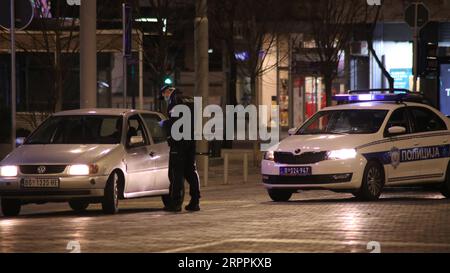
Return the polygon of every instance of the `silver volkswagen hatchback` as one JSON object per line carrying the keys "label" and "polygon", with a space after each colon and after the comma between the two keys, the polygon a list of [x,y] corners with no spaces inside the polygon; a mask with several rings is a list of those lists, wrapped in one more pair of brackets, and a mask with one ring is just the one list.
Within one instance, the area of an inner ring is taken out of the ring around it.
{"label": "silver volkswagen hatchback", "polygon": [[161,196],[165,206],[171,201],[168,197],[169,191],[168,166],[169,151],[165,133],[158,123],[165,118],[162,114],[154,112],[116,109],[84,109],[82,110],[67,111],[54,114],[44,122],[26,139],[24,143],[0,162],[0,192],[2,213],[6,216],[18,216],[22,205],[34,203],[39,204],[50,202],[68,202],[71,208],[78,212],[86,210],[91,203],[101,203],[103,212],[107,214],[117,213],[120,199]]}

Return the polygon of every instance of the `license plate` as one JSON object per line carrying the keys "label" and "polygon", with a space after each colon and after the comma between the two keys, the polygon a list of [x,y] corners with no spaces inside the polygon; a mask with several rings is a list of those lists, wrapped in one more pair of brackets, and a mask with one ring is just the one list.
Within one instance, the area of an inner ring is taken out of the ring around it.
{"label": "license plate", "polygon": [[26,178],[28,179],[23,179],[21,184],[22,188],[59,188],[60,186],[59,179],[55,178]]}
{"label": "license plate", "polygon": [[312,174],[312,168],[310,167],[284,167],[280,168],[280,175],[283,176],[308,176]]}

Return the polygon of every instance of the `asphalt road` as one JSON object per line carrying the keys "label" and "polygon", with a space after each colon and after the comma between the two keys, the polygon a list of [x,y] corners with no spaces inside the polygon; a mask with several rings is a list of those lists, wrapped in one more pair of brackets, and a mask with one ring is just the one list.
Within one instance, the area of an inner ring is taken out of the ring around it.
{"label": "asphalt road", "polygon": [[71,211],[67,204],[32,205],[25,206],[20,217],[11,219],[0,217],[0,252],[68,252],[72,250],[86,252],[235,252],[367,252],[374,251],[389,252],[450,252],[450,202],[435,192],[392,192],[384,194],[379,202],[357,202],[351,195],[320,191],[296,194],[290,203],[272,203],[254,176],[254,183],[243,185],[213,186],[203,190],[202,211],[198,213],[186,213],[173,214],[162,211],[162,203],[159,198],[141,199],[121,202],[121,210],[118,215],[110,216],[102,215],[99,205],[92,205],[86,213],[78,215]]}

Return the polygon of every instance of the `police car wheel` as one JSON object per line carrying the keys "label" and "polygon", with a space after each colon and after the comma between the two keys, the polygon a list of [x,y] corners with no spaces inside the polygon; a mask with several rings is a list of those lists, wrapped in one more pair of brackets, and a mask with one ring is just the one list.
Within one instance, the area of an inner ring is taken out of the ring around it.
{"label": "police car wheel", "polygon": [[21,201],[16,199],[2,199],[1,202],[1,207],[3,215],[7,217],[14,217],[19,215],[20,214],[21,206]]}
{"label": "police car wheel", "polygon": [[447,198],[450,198],[450,162],[449,164],[446,171],[446,177],[441,189],[441,193]]}
{"label": "police car wheel", "polygon": [[371,201],[378,200],[382,192],[385,182],[384,171],[382,167],[379,163],[374,161],[369,161],[364,171],[363,179],[361,187],[358,193],[356,194],[357,198],[366,201]]}
{"label": "police car wheel", "polygon": [[118,174],[114,172],[111,175],[108,179],[102,203],[102,207],[103,213],[108,214],[116,214],[118,211],[119,190],[118,189],[119,178]]}
{"label": "police car wheel", "polygon": [[271,199],[275,202],[287,202],[291,198],[293,193],[291,190],[274,189],[270,189],[269,188],[268,193]]}
{"label": "police car wheel", "polygon": [[71,200],[70,202],[69,200],[69,205],[73,211],[78,212],[84,212],[89,207],[89,203],[85,201],[75,200]]}

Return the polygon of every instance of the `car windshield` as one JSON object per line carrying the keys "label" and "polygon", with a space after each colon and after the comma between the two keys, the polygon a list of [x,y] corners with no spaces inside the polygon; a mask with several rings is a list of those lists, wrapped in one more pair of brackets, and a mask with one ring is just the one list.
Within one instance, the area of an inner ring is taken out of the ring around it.
{"label": "car windshield", "polygon": [[298,130],[297,135],[329,134],[372,134],[378,132],[384,121],[388,112],[387,110],[334,110],[330,111],[322,111],[317,113],[317,114]]}
{"label": "car windshield", "polygon": [[44,145],[49,144],[116,144],[120,143],[122,134],[122,117],[116,116],[78,115],[80,116],[55,116],[48,119],[29,137],[25,143],[25,145],[33,145],[40,144]]}

